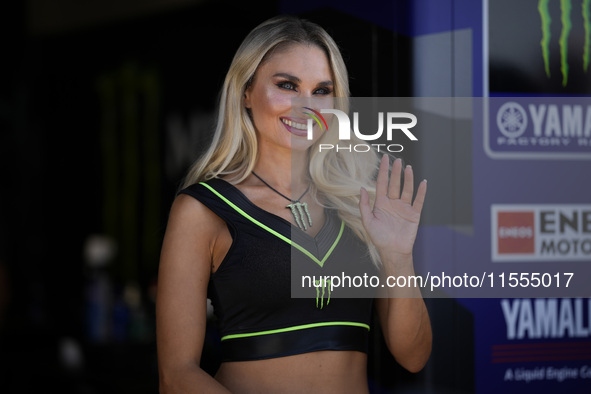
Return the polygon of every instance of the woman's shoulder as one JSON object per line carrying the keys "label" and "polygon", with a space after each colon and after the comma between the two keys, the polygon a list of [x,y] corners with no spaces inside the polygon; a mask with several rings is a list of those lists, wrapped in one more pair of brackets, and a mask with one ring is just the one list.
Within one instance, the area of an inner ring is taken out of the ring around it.
{"label": "woman's shoulder", "polygon": [[[175,223],[192,233],[198,231],[200,236],[213,235],[217,234],[221,228],[225,228],[223,220],[217,215],[204,203],[199,198],[195,198],[195,193],[183,193],[179,192],[173,202],[169,215],[169,222]],[[195,189],[190,187],[191,192]]]}
{"label": "woman's shoulder", "polygon": [[177,195],[186,194],[190,195],[198,199],[202,195],[207,195],[218,190],[225,190],[232,187],[231,183],[221,178],[213,178],[208,180],[196,182],[192,184],[186,186],[182,189],[177,192]]}

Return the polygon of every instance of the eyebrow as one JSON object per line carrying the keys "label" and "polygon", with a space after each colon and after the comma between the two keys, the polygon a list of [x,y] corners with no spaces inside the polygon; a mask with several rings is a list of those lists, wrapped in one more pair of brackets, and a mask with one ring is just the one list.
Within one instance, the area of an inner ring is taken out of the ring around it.
{"label": "eyebrow", "polygon": [[[281,72],[273,75],[273,77],[281,77],[286,79],[292,82],[300,84],[301,83],[301,79],[293,75],[287,73],[283,73]],[[332,86],[335,84],[330,80],[326,81],[323,81],[318,83],[317,85],[322,87],[327,86]]]}

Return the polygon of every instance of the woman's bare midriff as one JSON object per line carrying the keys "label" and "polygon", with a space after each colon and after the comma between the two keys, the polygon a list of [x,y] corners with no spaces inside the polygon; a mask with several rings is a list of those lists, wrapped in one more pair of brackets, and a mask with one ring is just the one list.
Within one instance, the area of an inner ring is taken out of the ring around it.
{"label": "woman's bare midriff", "polygon": [[365,353],[353,351],[321,351],[285,357],[253,361],[228,362],[222,363],[215,377],[221,383],[233,393],[320,393],[324,394],[333,393],[368,393],[367,376],[366,372],[367,358]]}

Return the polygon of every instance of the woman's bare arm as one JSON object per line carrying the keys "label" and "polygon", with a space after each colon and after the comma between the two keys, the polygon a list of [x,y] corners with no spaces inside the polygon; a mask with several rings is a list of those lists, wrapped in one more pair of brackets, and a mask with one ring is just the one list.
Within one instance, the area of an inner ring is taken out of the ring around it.
{"label": "woman's bare arm", "polygon": [[[413,203],[414,185],[412,167],[408,166],[403,169],[401,159],[395,159],[390,177],[388,173],[389,161],[385,154],[381,161],[376,183],[376,197],[372,208],[367,190],[361,189],[360,210],[364,225],[381,258],[384,276],[414,276],[413,258],[412,253],[427,189],[426,180],[420,183]],[[386,342],[390,351],[399,363],[410,371],[416,372],[423,368],[429,357],[431,350],[432,335],[430,322],[425,305],[418,288],[410,286],[405,288],[394,287],[388,288],[386,296],[376,301],[376,306]],[[401,185],[401,173],[404,177],[404,185]]]}
{"label": "woman's bare arm", "polygon": [[[423,368],[430,356],[432,344],[432,334],[429,316],[423,299],[419,290],[413,286],[405,288],[389,288],[386,298],[376,298],[376,308],[386,344],[388,348],[399,364],[411,372],[418,372]],[[384,265],[385,276],[389,275],[410,277],[415,275],[412,262],[412,256],[391,256],[387,258],[381,258]],[[397,265],[393,260],[397,259]]]}
{"label": "woman's bare arm", "polygon": [[227,389],[199,367],[206,327],[207,287],[217,238],[221,231],[227,231],[222,220],[193,198],[186,195],[179,195],[172,206],[162,248],[158,279],[158,288],[156,309],[157,327],[157,341],[160,387],[160,393],[229,393]]}

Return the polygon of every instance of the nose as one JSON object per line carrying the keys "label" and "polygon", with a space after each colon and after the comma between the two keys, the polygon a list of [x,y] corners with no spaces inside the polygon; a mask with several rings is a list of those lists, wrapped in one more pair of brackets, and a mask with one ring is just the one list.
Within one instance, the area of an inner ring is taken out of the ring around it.
{"label": "nose", "polygon": [[297,117],[308,117],[304,114],[307,112],[310,112],[310,110],[305,108],[316,108],[315,101],[311,94],[304,93],[300,93],[299,97],[292,98],[292,114]]}

